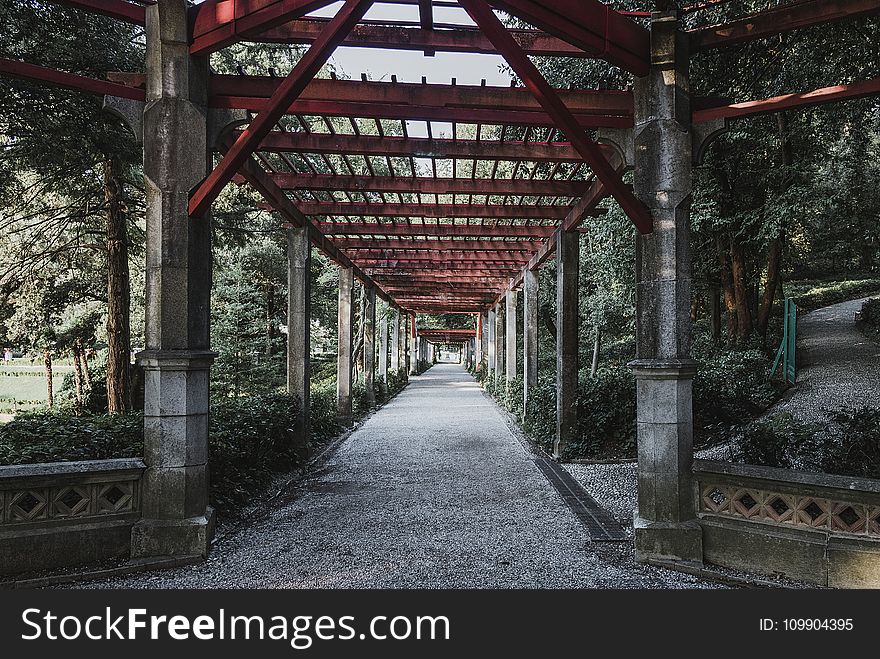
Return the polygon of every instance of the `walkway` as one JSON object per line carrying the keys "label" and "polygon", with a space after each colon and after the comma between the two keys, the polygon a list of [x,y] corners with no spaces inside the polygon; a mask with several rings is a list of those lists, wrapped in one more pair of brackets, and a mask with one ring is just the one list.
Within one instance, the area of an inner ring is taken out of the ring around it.
{"label": "walkway", "polygon": [[796,417],[806,421],[818,420],[824,417],[822,410],[846,407],[875,406],[880,395],[880,346],[866,338],[857,328],[854,316],[868,297],[825,307],[803,315],[798,322],[798,336],[799,364],[804,364],[797,375],[797,386],[791,390],[791,396],[772,408],[771,413],[789,412]]}
{"label": "walkway", "polygon": [[418,378],[344,442],[322,470],[293,498],[280,506],[273,514],[221,543],[204,565],[96,583],[103,587],[319,587],[323,588],[492,587],[708,587],[694,577],[633,563],[631,542],[591,544],[588,534],[536,466],[531,455],[510,432],[496,407],[483,395],[474,380],[457,364],[438,364]]}

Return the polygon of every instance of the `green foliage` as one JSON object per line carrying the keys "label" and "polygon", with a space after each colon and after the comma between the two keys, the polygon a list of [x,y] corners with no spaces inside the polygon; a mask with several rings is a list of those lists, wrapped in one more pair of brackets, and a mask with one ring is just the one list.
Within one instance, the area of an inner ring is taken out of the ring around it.
{"label": "green foliage", "polygon": [[530,390],[528,404],[523,425],[523,430],[538,443],[545,452],[552,453],[556,432],[556,384],[553,378],[539,378],[538,386]]}
{"label": "green foliage", "polygon": [[340,433],[342,428],[338,421],[338,415],[336,381],[322,383],[316,386],[312,385],[310,393],[310,436],[313,444],[320,444],[325,443]]}
{"label": "green foliage", "polygon": [[860,311],[859,320],[859,326],[866,335],[876,341],[880,340],[880,298],[872,298],[864,302]]}
{"label": "green foliage", "polygon": [[271,480],[273,474],[291,469],[303,458],[305,448],[293,430],[300,407],[299,398],[285,394],[268,394],[259,396],[223,401],[212,405],[210,421],[209,454],[211,474],[211,501],[221,511],[230,511],[248,503],[253,494],[265,489]]}
{"label": "green foliage", "polygon": [[4,465],[132,457],[140,456],[143,452],[143,420],[140,414],[116,415],[92,414],[76,416],[68,412],[33,412],[18,414],[15,419],[4,425],[0,425],[0,464]]}
{"label": "green foliage", "polygon": [[806,280],[792,281],[787,284],[786,294],[794,300],[799,310],[807,311],[873,294],[880,290],[880,279],[869,277],[860,278],[829,280]]}
{"label": "green foliage", "polygon": [[745,427],[734,457],[738,461],[750,464],[815,471],[857,477],[880,479],[880,410],[865,407],[856,409],[827,410],[827,421],[812,423],[803,422],[784,412],[752,423]]}
{"label": "green foliage", "polygon": [[567,447],[567,454],[562,458],[614,458],[633,457],[635,449],[635,385],[633,376],[628,368],[621,366],[600,368],[592,379],[585,370],[581,372],[578,388],[578,440]]}

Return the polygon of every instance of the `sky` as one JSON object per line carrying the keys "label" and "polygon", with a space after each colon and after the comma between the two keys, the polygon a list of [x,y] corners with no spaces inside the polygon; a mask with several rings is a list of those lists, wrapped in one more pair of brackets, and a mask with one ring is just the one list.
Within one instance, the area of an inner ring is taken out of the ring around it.
{"label": "sky", "polygon": [[[500,71],[505,60],[497,55],[438,52],[430,58],[419,51],[339,47],[331,59],[341,77],[359,79],[362,72],[367,74],[371,80],[390,80],[391,74],[396,75],[399,82],[420,82],[424,76],[428,83],[448,84],[454,76],[458,85],[480,85],[485,78],[487,85],[508,87],[510,83],[510,77]],[[374,4],[365,16],[363,20],[398,20],[419,22],[418,7],[413,5]],[[436,7],[434,11],[434,24],[475,25],[463,9]],[[426,137],[428,133],[425,121],[407,121],[408,133],[413,137]],[[443,122],[431,122],[434,136],[442,137],[451,135],[451,124]],[[338,2],[312,14],[313,16],[332,17],[343,3]]]}

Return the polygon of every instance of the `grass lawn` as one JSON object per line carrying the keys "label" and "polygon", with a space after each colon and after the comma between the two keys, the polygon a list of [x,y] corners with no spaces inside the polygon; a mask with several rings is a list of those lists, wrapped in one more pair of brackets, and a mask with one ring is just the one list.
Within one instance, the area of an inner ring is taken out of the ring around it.
{"label": "grass lawn", "polygon": [[[21,360],[14,360],[12,366],[7,367],[0,365],[0,412],[13,412],[19,410],[31,410],[46,404],[47,398],[47,390],[43,367],[30,366],[29,361]],[[64,375],[73,369],[68,366],[53,367],[54,383],[56,390],[61,386]]]}

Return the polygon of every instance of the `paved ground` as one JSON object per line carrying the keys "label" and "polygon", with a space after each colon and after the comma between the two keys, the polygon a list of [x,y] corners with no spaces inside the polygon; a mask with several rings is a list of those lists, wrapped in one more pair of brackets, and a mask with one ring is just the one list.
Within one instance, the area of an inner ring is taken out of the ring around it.
{"label": "paved ground", "polygon": [[539,587],[712,587],[694,577],[633,563],[631,542],[592,544],[586,532],[534,464],[532,457],[510,432],[496,407],[483,395],[474,380],[458,365],[440,364],[418,378],[343,443],[320,474],[305,484],[302,491],[267,518],[225,540],[201,566],[95,583],[99,587],[383,587]]}
{"label": "paved ground", "polygon": [[798,345],[800,370],[791,396],[771,409],[771,413],[788,412],[804,420],[816,420],[823,417],[822,409],[846,407],[875,406],[880,395],[880,346],[864,337],[855,325],[854,316],[867,297],[822,308],[803,315],[798,322]]}

